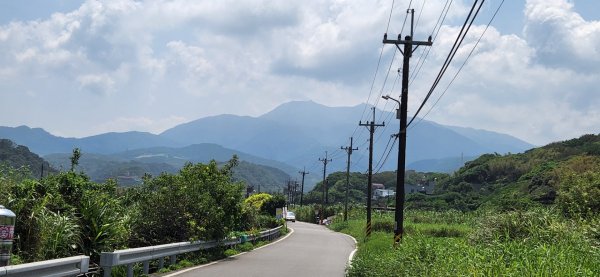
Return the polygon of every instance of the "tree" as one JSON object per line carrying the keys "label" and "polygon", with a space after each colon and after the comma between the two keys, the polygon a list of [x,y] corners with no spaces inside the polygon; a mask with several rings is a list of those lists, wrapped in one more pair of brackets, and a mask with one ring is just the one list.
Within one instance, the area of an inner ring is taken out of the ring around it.
{"label": "tree", "polygon": [[237,157],[234,156],[231,160],[220,168],[214,160],[206,164],[187,164],[176,174],[170,174],[164,173],[155,178],[146,178],[142,188],[143,192],[136,206],[133,227],[135,241],[136,246],[161,244],[181,241],[202,239],[207,240],[224,238],[229,232],[234,231],[239,224],[242,213],[243,185],[232,181],[231,177],[233,169],[237,163]]}
{"label": "tree", "polygon": [[81,152],[79,148],[74,148],[73,151],[71,158],[70,156],[71,166],[70,171],[74,171],[75,167],[79,164],[79,160],[81,156]]}

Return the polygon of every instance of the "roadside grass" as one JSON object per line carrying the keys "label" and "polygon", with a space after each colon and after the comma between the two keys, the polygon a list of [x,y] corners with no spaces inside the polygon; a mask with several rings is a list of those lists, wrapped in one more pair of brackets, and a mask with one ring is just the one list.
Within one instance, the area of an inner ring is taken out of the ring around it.
{"label": "roadside grass", "polygon": [[600,251],[576,222],[567,221],[546,210],[538,210],[525,213],[508,213],[502,214],[476,213],[407,211],[403,242],[393,248],[393,213],[374,215],[372,225],[374,231],[369,239],[365,240],[365,216],[352,216],[348,222],[334,221],[330,228],[354,236],[359,243],[357,253],[348,272],[348,276],[600,276]]}

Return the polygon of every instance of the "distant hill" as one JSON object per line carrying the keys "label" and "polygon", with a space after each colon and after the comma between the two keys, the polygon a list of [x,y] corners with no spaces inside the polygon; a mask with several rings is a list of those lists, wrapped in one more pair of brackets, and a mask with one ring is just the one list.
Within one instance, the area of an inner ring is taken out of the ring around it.
{"label": "distant hill", "polygon": [[[93,182],[104,182],[110,178],[115,180],[121,185],[132,185],[141,183],[141,178],[145,173],[156,176],[163,172],[174,173],[179,169],[166,163],[145,163],[123,159],[110,155],[95,154],[83,152],[78,165],[75,171],[81,171],[87,174]],[[55,167],[61,170],[68,170],[70,167],[70,158],[71,154],[63,153],[59,154],[54,154],[46,155],[45,158]]]}
{"label": "distant hill", "polygon": [[7,139],[0,139],[0,163],[5,163],[14,168],[26,167],[31,173],[32,177],[38,178],[42,176],[42,169],[44,176],[56,172],[56,170],[50,166],[50,164],[36,154],[31,152],[26,146],[18,145]]}
{"label": "distant hill", "polygon": [[32,151],[41,155],[45,155],[55,153],[71,153],[74,148],[79,148],[83,151],[88,153],[107,154],[125,151],[130,149],[145,148],[159,146],[173,147],[182,146],[166,138],[149,133],[143,132],[138,132],[108,133],[82,138],[67,138],[55,136],[40,128],[30,128],[26,126],[20,126],[18,127],[0,127],[0,138],[7,138],[19,144],[28,146]]}
{"label": "distant hill", "polygon": [[[355,146],[360,149],[352,155],[352,170],[363,171],[367,168],[367,133],[364,127],[358,127],[358,118],[370,108],[364,104],[351,107],[328,107],[309,101],[295,101],[286,103],[259,117],[228,115],[220,115],[203,118],[176,126],[158,135],[142,132],[109,133],[83,138],[66,138],[54,136],[42,129],[23,126],[13,128],[9,127],[0,127],[0,137],[8,138],[19,144],[26,145],[34,152],[43,155],[55,153],[71,153],[73,148],[78,147],[85,153],[104,154],[128,153],[136,154],[138,149],[167,148],[176,149],[198,144],[211,143],[224,148],[211,153],[217,157],[230,156],[231,153],[222,149],[229,149],[252,156],[244,158],[239,154],[242,159],[254,163],[278,168],[293,176],[297,176],[298,169],[305,167],[310,171],[321,170],[317,159],[324,156],[324,151],[329,150],[334,160],[328,165],[328,172],[345,170],[346,161],[345,155],[339,148],[346,145],[353,130],[357,130],[354,138]],[[508,135],[483,130],[446,126],[425,120],[412,125],[408,131],[406,164],[427,160],[442,160],[451,158],[477,156],[487,153],[519,153],[533,147],[533,145]],[[374,157],[376,163],[381,158],[391,135],[397,133],[398,123],[394,114],[377,110],[377,122],[385,121],[386,126],[377,128],[375,135]],[[378,170],[383,171],[396,169],[396,159],[391,158]],[[306,182],[308,190],[320,179],[318,174],[309,174]],[[170,159],[162,161],[172,165],[176,164],[176,158],[182,153],[174,153]],[[159,156],[148,157],[141,160],[161,161]],[[445,166],[439,167],[430,163],[432,169],[440,168],[445,171],[451,169]],[[194,151],[193,147],[182,152]],[[187,159],[195,159],[188,154]]]}
{"label": "distant hill", "polygon": [[[241,152],[229,149],[213,144],[200,144],[181,148],[160,147],[134,150],[108,155],[89,153],[83,152],[77,169],[86,173],[93,181],[102,182],[109,178],[115,179],[122,185],[128,185],[139,184],[143,175],[147,173],[156,176],[163,172],[172,173],[176,172],[188,162],[199,163],[206,163],[214,159],[219,162],[224,162],[236,155],[241,159],[239,166],[234,169],[234,178],[256,187],[261,185],[263,190],[275,190],[290,178],[289,174],[277,168],[267,165],[273,165],[293,171],[292,167],[278,162],[264,159]],[[70,154],[64,153],[60,154],[52,154],[45,156],[48,161],[57,168],[66,169],[70,167]]]}
{"label": "distant hill", "polygon": [[179,148],[161,147],[143,148],[116,153],[112,156],[127,160],[131,160],[148,163],[148,162],[157,163],[166,163],[176,167],[181,167],[187,162],[207,162],[213,159],[217,161],[227,161],[234,155],[238,156],[240,160],[262,165],[278,168],[290,174],[295,173],[296,169],[289,165],[279,162],[259,157],[211,143],[201,143]]}
{"label": "distant hill", "polygon": [[432,159],[416,161],[411,163],[407,165],[407,170],[414,170],[420,172],[430,172],[451,173],[456,171],[462,167],[465,163],[473,160],[477,158],[475,155],[470,157],[453,157],[438,159]]}
{"label": "distant hill", "polygon": [[[161,136],[184,144],[199,143],[215,143],[262,157],[269,157],[299,167],[312,164],[328,149],[336,149],[348,143],[347,135],[358,126],[358,118],[365,109],[365,105],[350,107],[328,107],[309,101],[296,101],[283,104],[271,111],[257,118],[229,115],[213,116],[182,124],[163,132]],[[407,163],[423,160],[467,156],[477,156],[485,153],[506,152],[519,153],[534,146],[511,136],[488,131],[445,126],[424,120],[409,130],[407,145]],[[376,131],[375,158],[381,157],[390,136],[398,130],[398,122],[392,113],[378,111],[376,122],[386,121],[387,127],[379,127]],[[364,152],[356,151],[353,159],[356,163],[356,168],[366,168],[368,159],[359,155]],[[338,156],[330,165],[333,171],[345,168],[345,159]],[[367,136],[355,138],[355,143],[365,149]],[[395,168],[395,159],[390,159],[381,170],[391,170]]]}

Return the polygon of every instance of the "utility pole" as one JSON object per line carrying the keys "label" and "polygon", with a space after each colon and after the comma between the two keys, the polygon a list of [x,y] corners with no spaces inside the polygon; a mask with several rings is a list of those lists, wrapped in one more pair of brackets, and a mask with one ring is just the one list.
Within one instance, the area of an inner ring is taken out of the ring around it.
{"label": "utility pole", "polygon": [[367,216],[366,235],[365,239],[369,238],[371,234],[371,223],[372,189],[372,173],[373,151],[373,137],[376,127],[385,126],[385,123],[379,124],[375,124],[375,107],[372,108],[373,114],[373,121],[364,123],[359,122],[359,126],[367,126],[370,133],[369,157],[368,181],[367,188]]}
{"label": "utility pole", "polygon": [[349,189],[349,180],[350,162],[350,158],[354,150],[358,150],[358,148],[353,148],[353,139],[354,138],[350,137],[350,145],[347,147],[341,147],[342,150],[346,150],[347,154],[347,162],[346,183],[345,199],[344,212],[344,221],[347,221],[348,217],[347,218],[348,210]]}
{"label": "utility pole", "polygon": [[305,170],[305,168],[304,166],[303,171],[300,171],[299,174],[302,174],[301,192],[300,197],[300,205],[302,208],[303,204],[303,200],[304,186],[305,175],[309,174],[310,173]]}
{"label": "utility pole", "polygon": [[328,154],[326,150],[325,153],[325,158],[319,158],[319,161],[323,162],[324,167],[323,168],[323,184],[322,182],[323,187],[322,204],[321,209],[320,218],[321,224],[323,221],[325,213],[326,197],[327,186],[326,177],[326,170],[328,162],[330,162],[333,160],[329,159],[328,158]]}
{"label": "utility pole", "polygon": [[298,184],[297,180],[294,180],[292,183],[292,202],[294,206],[296,205],[297,197],[297,190]]}
{"label": "utility pole", "polygon": [[288,179],[287,187],[287,191],[286,193],[288,200],[288,204],[290,205],[288,205],[289,207],[292,203],[292,198],[290,192],[290,179]]}
{"label": "utility pole", "polygon": [[326,189],[325,194],[325,205],[327,206],[329,203],[328,196],[329,188],[328,190],[329,184],[329,180],[327,177],[325,180],[325,185]]}
{"label": "utility pole", "polygon": [[[383,44],[394,44],[403,55],[402,87],[400,105],[400,119],[398,157],[397,178],[396,193],[395,223],[394,240],[394,246],[401,242],[403,234],[404,213],[403,213],[405,197],[405,185],[404,187],[405,175],[406,145],[407,111],[408,97],[409,71],[409,61],[414,51],[421,45],[428,46],[432,46],[432,39],[430,35],[427,41],[413,41],[414,8],[406,11],[411,14],[411,25],[410,36],[406,36],[403,41],[400,33],[397,40],[387,40],[387,33],[384,35]],[[404,45],[404,50],[400,49],[400,44]]]}

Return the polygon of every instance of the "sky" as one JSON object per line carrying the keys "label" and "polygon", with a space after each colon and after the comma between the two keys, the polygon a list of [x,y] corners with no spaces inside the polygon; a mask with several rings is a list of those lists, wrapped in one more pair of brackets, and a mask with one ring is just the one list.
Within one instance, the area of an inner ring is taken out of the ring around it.
{"label": "sky", "polygon": [[[318,0],[296,1],[256,0],[222,0],[56,1],[0,1],[0,125],[40,127],[58,136],[81,137],[107,132],[140,131],[159,133],[178,124],[213,115],[228,114],[259,116],[286,102],[297,100],[309,100],[329,106],[351,106],[368,103],[389,111],[396,108],[378,97],[382,94],[400,95],[400,85],[395,80],[403,59],[394,46],[381,44],[385,32],[392,38],[408,32],[408,25],[402,28],[409,2],[415,10],[415,40],[424,40],[434,34],[433,47],[418,47],[410,61],[409,116],[415,112],[432,84],[474,0],[454,0],[438,33],[435,28],[447,0]],[[538,145],[600,131],[600,0],[506,0],[490,27],[482,34],[501,0],[487,0],[452,63],[420,115],[441,124],[469,127],[506,133]],[[465,65],[449,87],[450,81],[465,61]],[[352,121],[360,121],[366,115],[357,115]]]}

